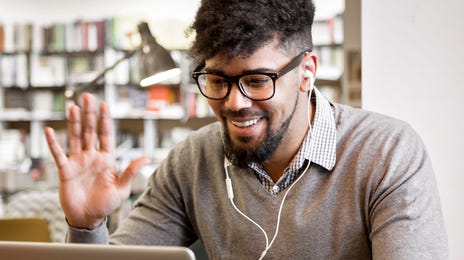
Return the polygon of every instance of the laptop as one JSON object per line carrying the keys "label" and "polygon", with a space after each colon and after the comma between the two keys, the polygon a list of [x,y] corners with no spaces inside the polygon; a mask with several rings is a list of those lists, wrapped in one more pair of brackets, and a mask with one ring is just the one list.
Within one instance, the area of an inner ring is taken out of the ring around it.
{"label": "laptop", "polygon": [[0,241],[0,259],[10,260],[103,260],[107,259],[114,260],[156,260],[160,259],[179,260],[194,260],[195,256],[189,248],[172,246],[144,246],[122,245],[85,244],[48,243],[44,242],[24,242]]}

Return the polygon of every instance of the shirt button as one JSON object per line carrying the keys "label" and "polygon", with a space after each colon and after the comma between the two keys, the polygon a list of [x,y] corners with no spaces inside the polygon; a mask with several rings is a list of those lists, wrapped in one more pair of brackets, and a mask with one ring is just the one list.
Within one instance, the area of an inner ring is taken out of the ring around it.
{"label": "shirt button", "polygon": [[272,192],[275,194],[276,194],[280,191],[280,187],[276,185],[275,184],[272,188]]}

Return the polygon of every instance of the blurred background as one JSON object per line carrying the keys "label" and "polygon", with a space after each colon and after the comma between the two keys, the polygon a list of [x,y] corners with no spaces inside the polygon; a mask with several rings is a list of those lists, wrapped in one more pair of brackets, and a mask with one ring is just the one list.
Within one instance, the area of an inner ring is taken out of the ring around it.
{"label": "blurred background", "polygon": [[[133,186],[132,200],[136,198],[146,184],[146,180],[173,145],[182,140],[189,132],[216,120],[204,99],[198,92],[189,75],[195,66],[189,59],[186,52],[193,37],[186,34],[186,30],[193,20],[200,0],[138,0],[128,1],[80,0],[0,0],[0,191],[3,203],[0,213],[7,217],[9,203],[23,192],[39,191],[36,194],[47,194],[48,201],[57,201],[49,192],[56,191],[56,171],[43,136],[43,126],[50,126],[54,128],[63,147],[67,148],[66,125],[66,107],[79,101],[79,94],[86,90],[109,103],[113,119],[114,135],[113,144],[120,167],[124,167],[132,159],[141,155],[150,157],[153,163],[143,169]],[[313,26],[314,48],[320,59],[316,85],[330,100],[383,113],[408,121],[425,141],[435,169],[450,240],[450,259],[464,259],[464,251],[460,245],[464,238],[464,207],[456,199],[464,196],[462,187],[464,169],[458,158],[462,153],[464,125],[462,117],[463,101],[464,50],[458,45],[464,41],[464,24],[458,10],[464,10],[464,1],[446,0],[440,2],[415,0],[407,1],[316,0],[316,18]],[[111,227],[115,228],[132,204],[130,200],[112,219]],[[173,69],[175,73],[158,77],[149,77]],[[157,67],[152,72],[147,67]]]}

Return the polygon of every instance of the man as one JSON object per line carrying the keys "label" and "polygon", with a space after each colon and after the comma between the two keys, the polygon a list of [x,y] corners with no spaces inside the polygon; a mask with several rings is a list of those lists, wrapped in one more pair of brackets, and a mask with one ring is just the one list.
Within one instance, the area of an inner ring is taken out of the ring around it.
{"label": "man", "polygon": [[447,259],[447,244],[438,194],[430,162],[420,138],[406,123],[381,115],[328,102],[313,85],[317,69],[317,57],[312,51],[311,27],[315,9],[311,1],[253,0],[203,0],[193,25],[197,37],[190,52],[198,66],[193,75],[201,92],[207,99],[219,122],[207,126],[195,132],[174,148],[154,173],[145,192],[138,200],[129,216],[109,238],[104,219],[129,195],[130,181],[145,159],[135,160],[121,176],[117,175],[110,145],[110,117],[106,105],[101,103],[99,117],[91,95],[84,94],[83,119],[79,107],[71,106],[69,122],[70,150],[68,158],[56,142],[52,129],[46,128],[46,136],[59,171],[61,202],[70,227],[68,240],[72,242],[190,246],[197,238],[202,240],[210,259]]}

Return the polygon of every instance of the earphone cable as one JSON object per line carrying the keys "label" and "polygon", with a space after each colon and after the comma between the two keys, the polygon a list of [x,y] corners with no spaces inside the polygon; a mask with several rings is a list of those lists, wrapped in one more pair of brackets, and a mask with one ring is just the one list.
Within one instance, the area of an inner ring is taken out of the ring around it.
{"label": "earphone cable", "polygon": [[[235,205],[232,184],[228,171],[228,168],[231,164],[228,159],[224,156],[224,166],[226,174],[226,185],[228,197],[234,209],[241,215],[261,230],[265,237],[266,245],[265,249],[261,253],[259,260],[263,259],[274,242],[279,232],[280,223],[283,207],[288,194],[295,184],[299,182],[309,169],[311,162],[310,160],[308,161],[305,169],[300,175],[290,186],[285,193],[282,199],[279,209],[277,218],[276,229],[273,237],[270,242],[266,231],[256,222],[244,213]],[[307,115],[308,123],[308,134],[311,134],[311,127],[312,129],[310,117],[309,106],[308,108],[308,117]],[[314,86],[311,84],[309,95],[309,105],[311,105],[310,101]]]}
{"label": "earphone cable", "polygon": [[261,230],[265,237],[266,247],[267,248],[269,244],[269,240],[268,236],[266,232],[259,224],[249,217],[238,208],[235,203],[233,193],[232,182],[229,176],[228,170],[228,166],[230,166],[230,164],[226,157],[225,159],[225,163],[224,163],[226,174],[226,185],[227,189],[228,197],[233,207],[238,213],[257,227]]}

